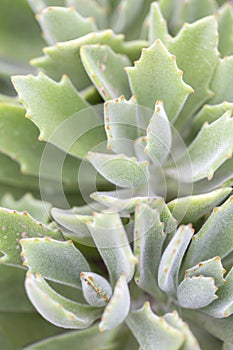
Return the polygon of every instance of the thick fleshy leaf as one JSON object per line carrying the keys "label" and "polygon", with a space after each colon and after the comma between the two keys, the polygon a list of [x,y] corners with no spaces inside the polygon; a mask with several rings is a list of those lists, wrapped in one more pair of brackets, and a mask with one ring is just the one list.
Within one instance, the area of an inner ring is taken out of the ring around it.
{"label": "thick fleshy leaf", "polygon": [[114,285],[122,274],[125,274],[128,283],[132,278],[134,273],[134,267],[137,262],[136,258],[133,254],[130,247],[126,233],[123,226],[120,218],[118,214],[99,213],[95,213],[94,217],[94,221],[88,225],[94,241],[98,250],[104,261],[108,270],[110,276],[111,284]]}
{"label": "thick fleshy leaf", "polygon": [[105,306],[109,301],[112,295],[112,289],[110,285],[106,279],[101,276],[91,272],[81,272],[80,275],[82,286],[83,293],[86,300],[90,305],[98,307]]}
{"label": "thick fleshy leaf", "polygon": [[201,349],[196,339],[189,328],[187,323],[183,322],[183,320],[181,319],[176,311],[172,312],[174,313],[168,313],[164,315],[164,318],[167,323],[171,326],[181,331],[185,334],[185,341],[183,347],[182,345],[182,350],[201,350]]}
{"label": "thick fleshy leaf", "polygon": [[218,10],[217,15],[218,24],[219,38],[219,43],[218,48],[222,56],[229,56],[233,54],[233,24],[232,26],[233,20],[232,7],[230,3],[227,2],[224,6]]}
{"label": "thick fleshy leaf", "polygon": [[87,158],[99,173],[105,178],[109,181],[116,185],[120,187],[133,188],[148,182],[148,161],[137,161],[136,158],[130,158],[123,155],[116,155],[88,152]]}
{"label": "thick fleshy leaf", "polygon": [[123,153],[128,156],[135,156],[134,145],[134,140],[140,136],[144,133],[152,114],[152,111],[137,104],[137,100],[134,96],[128,101],[122,96],[119,98],[111,101],[107,101],[104,106],[105,112],[105,128],[108,140],[108,149],[110,149],[116,153]]}
{"label": "thick fleshy leaf", "polygon": [[232,241],[232,237],[233,233],[232,229],[233,225],[233,218],[232,214],[233,202],[233,197],[231,196],[223,205],[214,209],[213,212],[197,234],[193,238],[193,240],[189,249],[186,256],[185,263],[185,268],[189,268],[200,262],[214,257],[215,256],[220,256],[222,259],[228,255],[233,250]]}
{"label": "thick fleshy leaf", "polygon": [[52,208],[51,214],[55,220],[61,227],[62,233],[63,231],[64,236],[77,242],[82,244],[93,245],[93,241],[90,234],[87,224],[93,221],[93,217],[89,215],[81,215],[77,214],[72,210],[74,209],[68,210],[64,210],[56,208]]}
{"label": "thick fleshy leaf", "polygon": [[65,6],[65,0],[28,0],[28,2],[34,12],[37,13],[41,12],[44,9],[50,6]]}
{"label": "thick fleshy leaf", "polygon": [[69,7],[73,7],[84,17],[94,17],[96,22],[99,29],[103,29],[107,27],[108,27],[108,15],[109,9],[97,1],[93,0],[88,0],[84,2],[77,0],[67,0],[67,4]]}
{"label": "thick fleshy leaf", "polygon": [[180,284],[177,289],[177,298],[180,305],[185,308],[196,309],[202,308],[208,305],[216,299],[218,298],[215,294],[218,288],[216,287],[214,282],[214,278],[210,277],[203,277],[201,274],[200,276],[186,277]]}
{"label": "thick fleshy leaf", "polygon": [[224,342],[222,350],[233,350],[233,344],[225,343]]}
{"label": "thick fleshy leaf", "polygon": [[0,258],[0,262],[9,265],[22,266],[22,262],[20,258],[20,254],[21,250],[19,242],[21,238],[38,237],[49,237],[61,240],[63,239],[61,233],[56,230],[52,231],[42,224],[35,220],[31,217],[25,212],[20,213],[16,211],[12,211],[7,209],[1,209],[0,212],[1,231],[0,242],[0,252],[4,255]]}
{"label": "thick fleshy leaf", "polygon": [[205,122],[211,123],[215,121],[223,115],[226,111],[231,110],[233,109],[233,103],[230,103],[225,101],[225,102],[215,105],[204,105],[202,109],[198,112],[193,121],[192,130],[191,129],[192,136],[195,136],[198,132]]}
{"label": "thick fleshy leaf", "polygon": [[92,18],[83,18],[80,14],[76,12],[74,8],[52,7],[48,7],[39,14],[36,17],[40,25],[43,32],[43,36],[46,41],[50,45],[56,44],[58,42],[62,42],[78,38],[85,35],[96,31],[97,29],[94,22]]}
{"label": "thick fleshy leaf", "polygon": [[185,273],[186,277],[190,277],[191,278],[194,276],[198,277],[198,276],[202,275],[205,277],[210,277],[214,278],[214,282],[217,288],[225,283],[225,280],[223,276],[224,275],[226,271],[223,267],[221,261],[222,260],[218,257],[214,257],[214,258],[204,261],[203,261],[191,268],[186,270]]}
{"label": "thick fleshy leaf", "polygon": [[[194,90],[183,81],[181,72],[177,66],[175,61],[175,57],[169,53],[169,52],[158,38],[152,46],[147,49],[143,49],[140,60],[136,62],[134,67],[130,67],[126,69],[128,74],[132,92],[136,95],[139,104],[153,109],[156,100],[163,100],[166,111],[170,121],[173,122],[177,117],[185,101],[190,93]],[[166,66],[166,70],[164,70],[164,66]]]}
{"label": "thick fleshy leaf", "polygon": [[30,300],[39,313],[47,320],[52,323],[59,327],[67,328],[72,329],[80,329],[85,328],[91,325],[101,314],[102,309],[97,308],[87,305],[77,303],[65,298],[54,291],[45,281],[39,274],[35,275],[27,273],[25,284],[26,291]]}
{"label": "thick fleshy leaf", "polygon": [[144,204],[140,204],[136,206],[135,214],[134,237],[134,254],[138,260],[138,264],[136,266],[135,280],[139,287],[156,297],[159,294],[161,294],[161,290],[158,287],[158,271],[160,259],[161,257],[163,244],[167,234],[164,233],[164,224],[161,223],[160,219],[160,215],[156,209],[153,210],[149,205]]}
{"label": "thick fleshy leaf", "polygon": [[232,74],[233,68],[233,56],[229,56],[224,58],[220,60],[213,77],[210,86],[211,89],[214,93],[213,97],[207,102],[210,104],[217,104],[222,102],[223,101],[233,102],[233,85],[232,80],[233,72]]}
{"label": "thick fleshy leaf", "polygon": [[133,333],[139,343],[142,350],[178,350],[183,345],[185,338],[183,333],[175,328],[169,325],[163,318],[159,317],[152,312],[149,302],[146,302],[143,307],[143,308],[129,314],[127,318],[127,323],[129,327]]}
{"label": "thick fleshy leaf", "polygon": [[[233,131],[233,118],[231,118],[231,111],[227,111],[221,118],[210,124],[205,124],[197,136],[188,148],[186,153],[178,160],[176,162],[176,166],[178,170],[178,175],[180,180],[186,182],[198,181],[204,178],[212,179],[214,173],[227,159],[231,158],[233,149],[233,141],[232,137]],[[169,169],[168,171],[171,176],[173,171]],[[190,173],[189,166],[191,162],[191,171]]]}
{"label": "thick fleshy leaf", "polygon": [[232,189],[233,188],[228,187],[222,188],[208,193],[197,195],[180,198],[175,199],[168,203],[168,207],[174,217],[180,222],[184,224],[188,224],[196,221],[208,213],[216,206],[222,203],[225,198],[231,193]]}
{"label": "thick fleshy leaf", "polygon": [[126,275],[122,274],[116,284],[111,298],[105,309],[100,322],[99,327],[100,332],[113,329],[123,322],[127,316],[130,308],[130,295],[126,279]]}
{"label": "thick fleshy leaf", "polygon": [[218,299],[215,301],[210,305],[204,309],[202,311],[213,317],[218,318],[223,318],[228,317],[233,314],[233,269],[231,269],[231,271],[227,274],[225,283],[221,286],[220,286],[218,291],[217,293]]}
{"label": "thick fleshy leaf", "polygon": [[[177,36],[169,41],[168,46],[169,51],[176,56],[178,66],[184,73],[184,80],[186,83],[191,85],[195,92],[195,93],[189,96],[185,105],[177,122],[179,127],[206,101],[211,97],[212,93],[209,88],[209,85],[219,59],[218,57],[217,46],[218,35],[217,30],[217,24],[214,17],[208,17],[191,24],[185,24]],[[195,41],[195,45],[191,44]],[[206,60],[206,56],[208,56],[208,60]]]}
{"label": "thick fleshy leaf", "polygon": [[158,3],[157,2],[153,2],[150,8],[150,12],[148,21],[149,27],[148,37],[150,44],[151,42],[152,45],[155,40],[160,39],[166,46],[166,43],[169,38],[169,37],[166,20],[164,18],[162,14]]}
{"label": "thick fleshy leaf", "polygon": [[128,44],[123,43],[123,35],[116,35],[110,30],[106,30],[106,31],[91,33],[78,39],[56,44],[55,46],[45,48],[44,51],[45,56],[32,60],[31,64],[43,71],[52,78],[56,80],[60,80],[63,74],[67,74],[75,86],[80,90],[87,88],[91,83],[91,82],[82,64],[80,56],[80,48],[84,45],[92,45],[94,44],[107,45],[113,49],[116,53],[125,54],[132,60],[137,59],[139,56],[142,48],[148,45],[146,41],[138,42],[131,42]]}
{"label": "thick fleshy leaf", "polygon": [[136,2],[133,0],[121,0],[115,9],[113,15],[112,14],[111,27],[112,27],[114,32],[119,33],[121,33],[127,31],[131,25],[133,25],[135,21],[137,21],[141,11],[143,11],[143,6],[145,2],[144,0],[139,0]]}
{"label": "thick fleshy leaf", "polygon": [[84,350],[91,349],[95,347],[104,347],[104,349],[110,349],[110,348],[114,349],[115,341],[117,334],[116,330],[111,331],[102,333],[99,332],[97,324],[84,330],[76,331],[69,331],[57,336],[48,338],[43,340],[39,342],[28,346],[23,349],[26,350],[45,350],[43,349],[51,350],[64,349],[69,350],[73,350],[74,344],[78,344],[80,350]]}
{"label": "thick fleshy leaf", "polygon": [[168,156],[170,152],[172,143],[172,134],[170,124],[166,113],[164,109],[162,101],[156,101],[155,111],[151,119],[147,129],[147,137],[146,135],[147,144],[144,151],[153,161],[156,164],[162,165]]}
{"label": "thick fleshy leaf", "polygon": [[52,206],[50,203],[43,201],[38,200],[33,197],[30,193],[28,193],[18,200],[15,200],[13,196],[10,194],[5,194],[1,200],[1,206],[8,209],[14,209],[21,212],[25,211],[35,219],[46,224],[48,224],[50,220],[50,211]]}
{"label": "thick fleshy leaf", "polygon": [[24,261],[23,265],[28,267],[30,272],[34,274],[39,273],[45,278],[56,282],[78,288],[81,288],[80,273],[83,271],[89,271],[90,268],[86,260],[77,248],[73,244],[71,241],[62,242],[51,239],[48,237],[43,238],[35,238],[21,239],[20,243],[22,247],[22,251],[21,255]]}
{"label": "thick fleshy leaf", "polygon": [[98,90],[100,94],[104,100],[108,100],[116,98],[122,94],[128,99],[131,95],[128,81],[126,73],[123,69],[131,64],[130,60],[125,56],[117,54],[108,46],[104,45],[83,45],[80,51],[81,59],[87,73],[91,80]]}
{"label": "thick fleshy leaf", "polygon": [[178,276],[180,267],[186,250],[194,233],[194,231],[190,225],[186,226],[180,226],[171,240],[168,245],[162,256],[159,267],[158,276],[158,282],[161,289],[167,293],[176,296],[176,291],[178,284]]}

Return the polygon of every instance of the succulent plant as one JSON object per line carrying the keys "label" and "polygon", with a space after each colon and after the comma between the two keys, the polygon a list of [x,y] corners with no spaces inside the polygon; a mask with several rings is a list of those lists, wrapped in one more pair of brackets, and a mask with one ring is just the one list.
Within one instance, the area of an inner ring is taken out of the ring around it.
{"label": "succulent plant", "polygon": [[[145,1],[117,0],[28,0],[43,32],[43,40],[39,38],[29,5],[23,0],[17,2],[2,0],[0,7],[3,18],[0,39],[1,48],[0,73],[0,205],[0,286],[0,345],[3,350],[31,349],[70,349],[217,350],[233,350],[233,198],[232,194],[233,153],[233,16],[231,4],[213,0]],[[15,19],[16,29],[9,26],[5,18]],[[44,39],[47,43],[40,58],[34,58],[42,48]],[[31,68],[26,62],[31,58]]]}

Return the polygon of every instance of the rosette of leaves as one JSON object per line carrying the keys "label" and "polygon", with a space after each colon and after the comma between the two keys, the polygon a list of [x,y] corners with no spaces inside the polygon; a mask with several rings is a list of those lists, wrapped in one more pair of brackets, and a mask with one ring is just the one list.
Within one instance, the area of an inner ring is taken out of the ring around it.
{"label": "rosette of leaves", "polygon": [[[70,172],[83,160],[91,164],[101,176],[100,182],[104,188],[108,182],[117,187],[117,191],[96,191],[90,195],[97,203],[68,210],[52,208],[52,215],[60,230],[45,213],[41,202],[28,195],[18,202],[8,195],[3,197],[2,206],[19,210],[1,210],[1,239],[2,287],[17,291],[10,296],[2,294],[1,328],[3,348],[15,349],[60,332],[58,336],[27,346],[28,349],[86,348],[127,349],[231,349],[233,342],[231,329],[232,321],[232,197],[230,197],[233,171],[232,162],[232,69],[232,36],[233,24],[231,7],[225,4],[215,16],[202,17],[217,11],[217,4],[213,1],[204,1],[200,7],[195,1],[180,1],[174,9],[174,2],[165,0],[151,5],[149,14],[139,17],[145,19],[141,34],[142,40],[125,41],[123,37],[105,28],[116,22],[122,3],[103,1],[97,5],[111,9],[105,23],[91,7],[85,15],[81,9],[71,10],[61,7],[45,9],[42,1],[33,2],[36,11],[42,11],[37,17],[49,46],[44,51],[44,56],[32,61],[33,66],[42,71],[38,76],[17,76],[12,79],[21,101],[3,96],[3,126],[1,149],[6,161],[18,166],[4,174],[7,186],[12,174],[21,182],[20,171],[24,171],[22,190],[23,194],[32,176],[38,177],[38,164],[44,150],[31,152],[29,145],[34,144],[39,148],[49,142],[56,151],[68,153],[70,165],[65,172],[73,185],[75,177]],[[55,129],[75,113],[85,111],[102,98],[105,102],[102,122],[97,123],[91,114],[91,122],[85,118],[85,128],[98,127],[81,137],[71,150],[67,150],[65,136],[52,138]],[[26,335],[23,326],[14,341],[10,337],[12,320],[17,327],[23,322],[31,327],[30,338]],[[21,289],[26,270],[17,271],[15,267],[27,268],[25,288],[34,310]],[[56,181],[54,167],[48,174],[48,187]],[[15,122],[19,130],[25,121],[29,124],[22,128],[22,134],[12,133]],[[106,141],[106,152],[99,152],[97,145]],[[50,326],[35,313],[34,309],[55,327]],[[28,210],[39,222],[26,214],[18,211]],[[130,1],[124,1],[123,9],[131,8]],[[127,28],[132,28],[140,11],[135,16]],[[95,14],[96,23],[84,17]],[[25,138],[25,129],[28,134],[28,143],[19,141]],[[124,27],[126,38],[130,38],[130,32]],[[19,185],[12,180],[10,189]],[[24,119],[25,109],[30,120]],[[64,328],[74,330],[65,333]]]}

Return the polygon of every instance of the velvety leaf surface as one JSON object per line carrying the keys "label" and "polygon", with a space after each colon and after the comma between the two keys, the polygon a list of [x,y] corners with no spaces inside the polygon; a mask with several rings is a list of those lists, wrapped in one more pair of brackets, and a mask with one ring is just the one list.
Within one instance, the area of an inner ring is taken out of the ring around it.
{"label": "velvety leaf surface", "polygon": [[167,40],[170,39],[169,37],[166,20],[164,18],[161,12],[158,2],[154,2],[151,4],[148,22],[149,24],[148,37],[150,44],[151,42],[152,45],[155,40],[159,39],[166,45]]}
{"label": "velvety leaf surface", "polygon": [[56,282],[78,288],[81,288],[80,273],[83,271],[89,271],[90,268],[86,260],[78,249],[73,244],[71,241],[61,242],[46,237],[44,238],[35,238],[21,239],[20,243],[22,247],[22,251],[21,255],[24,261],[23,265],[28,267],[31,274],[40,273],[43,277]]}
{"label": "velvety leaf surface", "polygon": [[22,266],[22,262],[20,258],[20,251],[21,251],[19,242],[21,238],[38,237],[50,237],[62,240],[62,236],[60,232],[56,230],[51,230],[28,215],[26,212],[20,213],[16,211],[7,210],[2,208],[0,211],[1,232],[0,241],[0,250],[3,255],[0,260],[0,262],[9,265]]}
{"label": "velvety leaf surface", "polygon": [[218,10],[217,15],[218,26],[219,36],[219,43],[218,48],[222,56],[229,56],[233,54],[233,26],[232,21],[233,23],[233,17],[231,4],[227,2],[223,7]]}
{"label": "velvety leaf surface", "polygon": [[131,95],[128,81],[126,73],[124,70],[125,67],[131,65],[130,60],[126,56],[115,54],[113,50],[109,46],[99,45],[85,45],[81,47],[80,53],[82,62],[86,71],[91,80],[98,90],[100,94],[104,100],[109,100],[117,97],[122,94],[128,99]]}
{"label": "velvety leaf surface", "polygon": [[135,62],[135,66],[127,68],[127,71],[132,92],[137,98],[139,104],[149,108],[154,109],[155,100],[160,100],[164,101],[164,106],[170,121],[174,121],[177,117],[184,103],[188,96],[193,90],[190,86],[185,83],[182,78],[182,74],[176,64],[175,57],[171,55],[167,49],[160,40],[156,40],[154,44],[147,49],[143,49],[141,57],[139,61]]}
{"label": "velvety leaf surface", "polygon": [[178,350],[183,345],[185,337],[182,332],[171,326],[162,318],[152,313],[149,302],[144,304],[143,308],[129,314],[127,318],[127,323],[134,335],[138,341],[142,350]]}
{"label": "velvety leaf surface", "polygon": [[130,307],[130,294],[127,283],[126,279],[126,275],[122,274],[120,277],[115,286],[112,297],[107,305],[101,318],[101,323],[100,321],[99,328],[100,332],[113,329],[119,325],[124,321],[128,314]]}
{"label": "velvety leaf surface", "polygon": [[91,325],[101,314],[101,309],[86,305],[77,303],[63,297],[54,291],[45,281],[39,274],[35,275],[28,273],[26,278],[25,285],[26,291],[30,300],[40,314],[47,320],[53,324],[59,327],[73,329],[80,329],[85,328]]}

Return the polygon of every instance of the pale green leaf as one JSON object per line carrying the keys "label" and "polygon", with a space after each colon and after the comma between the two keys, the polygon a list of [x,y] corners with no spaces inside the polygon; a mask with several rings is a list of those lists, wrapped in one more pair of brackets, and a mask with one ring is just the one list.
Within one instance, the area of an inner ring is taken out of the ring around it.
{"label": "pale green leaf", "polygon": [[123,322],[127,316],[130,308],[130,295],[127,283],[125,274],[121,275],[116,284],[111,298],[105,309],[100,321],[99,328],[100,332],[113,329]]}
{"label": "pale green leaf", "polygon": [[223,115],[226,111],[231,110],[233,109],[233,103],[230,103],[226,101],[216,105],[204,105],[201,110],[197,113],[193,121],[192,130],[191,129],[192,137],[196,135],[202,126],[205,122],[211,123],[215,121]]}
{"label": "pale green leaf", "polygon": [[90,268],[86,260],[78,249],[73,244],[71,241],[62,242],[51,239],[48,237],[43,238],[33,238],[21,239],[20,243],[22,247],[22,251],[21,255],[24,261],[23,265],[28,267],[29,271],[34,274],[39,273],[45,278],[56,282],[74,287],[81,288],[80,273],[83,271],[89,271]]}
{"label": "pale green leaf", "polygon": [[185,83],[182,78],[182,74],[176,64],[174,56],[170,54],[166,47],[162,43],[160,40],[156,40],[154,44],[147,49],[143,49],[141,57],[139,61],[135,62],[135,66],[127,68],[131,89],[134,95],[136,95],[139,104],[149,108],[154,109],[155,100],[163,100],[166,111],[170,121],[173,122],[177,117],[184,103],[188,96],[193,90],[190,86]]}
{"label": "pale green leaf", "polygon": [[232,192],[232,188],[226,187],[211,192],[198,195],[189,196],[181,198],[174,199],[174,200],[168,203],[168,207],[172,214],[177,220],[183,224],[188,224],[196,221],[200,218],[207,214],[216,206],[222,203],[225,198]]}
{"label": "pale green leaf", "polygon": [[1,224],[0,235],[0,251],[4,255],[0,258],[0,262],[9,265],[22,266],[22,262],[20,256],[21,248],[19,242],[21,238],[40,237],[50,237],[61,240],[63,239],[61,233],[56,230],[51,230],[31,217],[25,212],[20,213],[14,210],[14,211],[2,208],[0,211],[0,220]]}
{"label": "pale green leaf", "polygon": [[149,302],[146,302],[143,307],[143,308],[129,314],[127,318],[127,323],[129,327],[138,341],[142,350],[179,350],[182,345],[183,345],[185,338],[182,332],[171,326],[162,318],[152,313]]}
{"label": "pale green leaf", "polygon": [[223,101],[233,102],[233,56],[229,56],[224,58],[220,60],[218,65],[213,76],[210,86],[211,89],[214,93],[213,97],[209,100],[208,101],[209,104],[218,104],[222,102]]}
{"label": "pale green leaf", "polygon": [[148,21],[149,28],[148,33],[148,37],[150,44],[151,42],[152,45],[155,40],[160,39],[166,46],[166,43],[169,38],[168,30],[166,21],[163,16],[160,9],[158,2],[154,2],[151,4],[150,11]]}
{"label": "pale green leaf", "polygon": [[158,278],[158,270],[161,257],[163,244],[166,237],[164,230],[164,224],[161,223],[158,211],[145,204],[138,204],[135,210],[134,239],[134,253],[139,262],[136,266],[135,280],[139,287],[156,297],[161,294],[161,290],[159,289],[157,280]]}
{"label": "pale green leaf", "polygon": [[84,17],[94,17],[96,22],[99,29],[103,29],[107,27],[108,27],[108,19],[109,9],[106,7],[101,5],[98,1],[92,0],[85,0],[85,2],[84,2],[77,0],[67,0],[67,5],[71,7],[73,7]]}
{"label": "pale green leaf", "polygon": [[74,39],[96,31],[97,29],[94,22],[93,18],[83,18],[80,14],[76,12],[74,8],[53,7],[49,7],[40,12],[36,17],[42,29],[44,38],[50,46],[58,42],[62,42]]}
{"label": "pale green leaf", "polygon": [[218,257],[214,257],[214,258],[204,261],[203,261],[196,265],[191,268],[187,269],[185,272],[186,277],[190,277],[190,278],[194,276],[198,277],[198,276],[202,275],[205,277],[210,277],[214,278],[214,282],[217,288],[225,283],[225,280],[223,276],[224,275],[226,271],[223,267],[221,261],[222,260]]}
{"label": "pale green leaf", "polygon": [[218,298],[215,294],[218,288],[216,287],[214,282],[214,278],[210,277],[203,277],[201,274],[200,276],[186,277],[179,285],[177,289],[177,298],[178,302],[182,307],[186,308],[195,309],[202,308],[208,305]]}
{"label": "pale green leaf", "polygon": [[185,261],[185,268],[189,268],[202,261],[212,258],[219,255],[222,259],[228,255],[233,249],[232,243],[232,239],[233,231],[232,232],[233,222],[232,210],[233,206],[233,197],[230,197],[223,205],[214,209],[213,212],[197,234],[196,233],[187,253]]}
{"label": "pale green leaf", "polygon": [[99,332],[97,324],[84,330],[76,331],[69,331],[57,336],[45,339],[40,342],[30,345],[24,348],[24,350],[57,350],[59,349],[74,350],[74,344],[78,344],[78,349],[81,350],[94,349],[95,347],[105,349],[114,349],[114,343],[116,335],[116,330],[102,333]]}
{"label": "pale green leaf", "polygon": [[144,0],[137,0],[137,3],[133,0],[121,0],[118,5],[115,9],[112,16],[111,23],[111,28],[112,26],[114,32],[119,33],[121,33],[127,31],[130,27],[132,25],[138,20],[137,16],[138,17],[143,9],[143,6],[145,2]]}
{"label": "pale green leaf", "polygon": [[[178,174],[180,181],[187,182],[197,181],[205,178],[212,179],[214,173],[227,159],[231,158],[233,149],[233,141],[232,137],[233,131],[233,118],[231,118],[231,111],[227,111],[221,118],[210,124],[204,124],[200,132],[188,148],[186,153],[181,158],[176,161],[176,167],[175,174],[178,168]],[[174,175],[174,171],[172,169],[167,171],[170,175]],[[191,164],[191,169],[189,169],[189,164]]]}
{"label": "pale green leaf", "polygon": [[147,126],[152,115],[152,111],[143,107],[138,105],[135,97],[127,101],[123,96],[119,98],[111,101],[107,101],[104,105],[105,127],[106,132],[108,140],[107,147],[116,153],[123,153],[128,156],[135,156],[134,145],[134,140],[140,136]]}
{"label": "pale green leaf", "polygon": [[41,12],[42,10],[49,6],[64,6],[65,4],[65,0],[28,0],[28,2],[32,9],[35,13]]}
{"label": "pale green leaf", "polygon": [[233,344],[224,343],[223,346],[222,350],[233,350]]}
{"label": "pale green leaf", "polygon": [[130,158],[123,155],[115,155],[99,153],[89,152],[88,151],[87,158],[99,173],[105,178],[112,183],[120,187],[127,187],[125,188],[137,187],[148,181],[148,161],[137,161],[136,158]]}
{"label": "pale green leaf", "polygon": [[181,319],[176,311],[172,312],[174,313],[168,313],[164,315],[164,318],[167,323],[171,326],[181,331],[185,334],[185,341],[183,347],[182,345],[182,350],[201,350],[201,349],[197,341],[190,329],[187,323],[186,323]]}
{"label": "pale green leaf", "polygon": [[161,166],[165,161],[170,153],[171,148],[172,144],[172,133],[169,121],[166,113],[164,109],[162,101],[157,101],[156,104],[154,113],[147,128],[147,134],[146,139],[147,143],[144,151],[152,160],[155,164]]}
{"label": "pale green leaf", "polygon": [[194,233],[194,231],[191,226],[180,226],[171,240],[168,245],[162,256],[159,267],[158,274],[158,282],[161,289],[167,293],[172,295],[176,295],[176,291],[178,284],[178,276],[180,267],[186,250]]}
{"label": "pale green leaf", "polygon": [[112,289],[109,283],[106,279],[99,275],[95,273],[89,272],[81,272],[80,275],[82,286],[83,293],[86,300],[90,305],[98,307],[105,306],[109,301],[112,295]]}
{"label": "pale green leaf", "polygon": [[[169,41],[167,45],[169,51],[176,56],[178,66],[184,73],[183,79],[187,84],[191,85],[195,92],[189,96],[177,121],[177,125],[180,126],[206,101],[212,96],[209,86],[218,62],[217,41],[217,24],[214,17],[208,17],[191,24],[185,24],[177,36]],[[205,59],[208,55],[208,60]]]}
{"label": "pale green leaf", "polygon": [[108,46],[104,45],[83,45],[80,50],[80,54],[83,65],[91,80],[98,90],[100,94],[104,100],[108,100],[116,98],[122,94],[128,99],[131,95],[128,81],[126,73],[123,69],[131,64],[129,59],[125,56],[117,54]]}
{"label": "pale green leaf", "polygon": [[26,291],[30,300],[39,313],[47,320],[53,324],[59,327],[73,329],[80,329],[85,328],[91,325],[101,314],[102,309],[97,308],[87,305],[77,303],[65,298],[54,291],[45,281],[39,274],[35,275],[28,273],[26,278],[25,285]]}
{"label": "pale green leaf", "polygon": [[137,262],[136,258],[133,254],[131,250],[125,230],[123,226],[120,218],[118,214],[100,213],[95,213],[94,217],[94,221],[88,225],[93,239],[99,252],[103,259],[105,263],[108,270],[110,276],[111,284],[114,285],[122,274],[125,274],[128,283],[132,278],[134,273],[134,267]]}
{"label": "pale green leaf", "polygon": [[202,310],[204,312],[213,317],[218,318],[223,318],[228,317],[233,314],[233,269],[231,269],[229,273],[227,275],[225,279],[225,283],[221,286],[220,286],[218,291],[217,292],[218,299],[215,301],[210,305]]}
{"label": "pale green leaf", "polygon": [[219,9],[216,15],[217,15],[218,26],[219,36],[219,43],[218,48],[222,56],[228,56],[233,54],[233,19],[232,8],[231,4],[227,2],[223,7]]}
{"label": "pale green leaf", "polygon": [[50,211],[52,206],[50,203],[36,199],[29,193],[28,193],[18,200],[15,200],[13,196],[10,194],[5,194],[1,200],[1,206],[8,209],[14,209],[21,212],[22,211],[27,211],[31,216],[37,220],[46,224],[48,224],[50,220]]}

